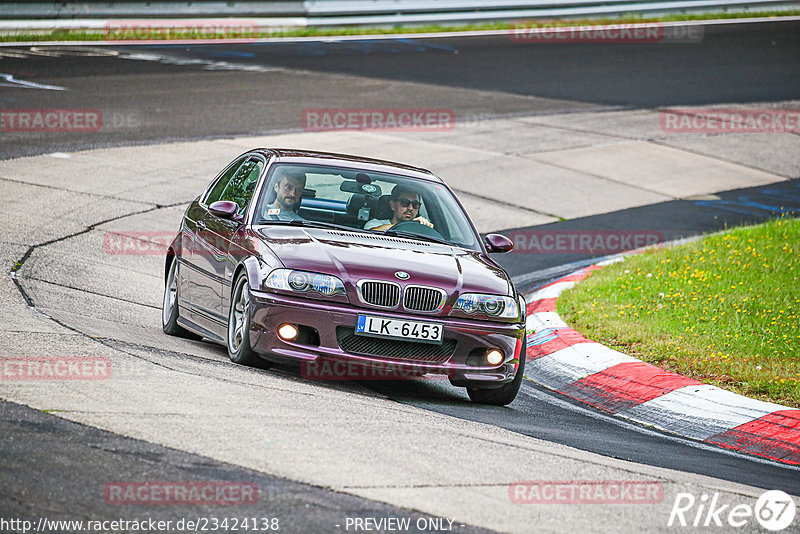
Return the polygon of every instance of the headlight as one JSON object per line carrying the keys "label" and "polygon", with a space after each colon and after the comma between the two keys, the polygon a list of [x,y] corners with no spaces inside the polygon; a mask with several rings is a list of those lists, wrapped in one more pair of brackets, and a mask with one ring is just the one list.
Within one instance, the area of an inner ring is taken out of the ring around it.
{"label": "headlight", "polygon": [[512,297],[468,293],[460,296],[453,308],[455,310],[459,310],[469,314],[482,314],[490,317],[507,318],[519,318],[519,309],[517,303]]}
{"label": "headlight", "polygon": [[309,293],[311,297],[315,293],[326,297],[340,295],[345,295],[345,290],[342,281],[337,277],[331,275],[287,269],[274,269],[266,278],[264,284],[267,288],[290,291],[298,293]]}

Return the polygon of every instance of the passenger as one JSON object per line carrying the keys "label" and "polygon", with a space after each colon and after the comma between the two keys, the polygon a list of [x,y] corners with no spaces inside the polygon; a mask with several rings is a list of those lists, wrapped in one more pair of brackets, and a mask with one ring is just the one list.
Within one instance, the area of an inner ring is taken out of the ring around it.
{"label": "passenger", "polygon": [[401,184],[397,184],[392,190],[389,203],[392,213],[391,219],[371,219],[365,224],[364,229],[378,231],[384,231],[399,223],[412,220],[433,228],[433,224],[425,218],[418,215],[421,204],[420,196],[413,190]]}
{"label": "passenger", "polygon": [[265,206],[262,213],[264,219],[279,220],[284,220],[303,219],[297,212],[300,206],[302,195],[306,182],[306,177],[304,172],[298,169],[286,169],[278,171],[280,173],[274,186],[276,197],[272,204]]}

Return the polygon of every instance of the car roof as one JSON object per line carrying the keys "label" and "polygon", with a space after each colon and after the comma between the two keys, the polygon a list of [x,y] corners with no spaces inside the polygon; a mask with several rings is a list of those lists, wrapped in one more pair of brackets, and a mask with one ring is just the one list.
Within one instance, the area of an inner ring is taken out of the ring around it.
{"label": "car roof", "polygon": [[267,156],[275,156],[277,162],[288,163],[288,162],[308,164],[337,165],[350,167],[356,164],[361,169],[406,175],[442,183],[442,180],[427,169],[390,161],[353,155],[306,150],[278,148],[258,148],[248,152],[259,152]]}

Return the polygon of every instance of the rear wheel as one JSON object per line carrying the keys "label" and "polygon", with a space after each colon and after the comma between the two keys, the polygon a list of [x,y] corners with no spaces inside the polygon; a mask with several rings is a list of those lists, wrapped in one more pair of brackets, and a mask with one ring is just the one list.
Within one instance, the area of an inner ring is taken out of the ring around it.
{"label": "rear wheel", "polygon": [[227,340],[228,353],[232,362],[250,366],[257,364],[263,368],[265,364],[255,351],[251,348],[249,335],[250,323],[251,301],[249,287],[246,273],[242,271],[237,278],[234,287],[228,319]]}
{"label": "rear wheel", "polygon": [[172,260],[165,284],[165,288],[162,306],[162,330],[169,335],[195,340],[200,340],[202,337],[181,327],[177,322],[179,316],[178,295],[179,297],[178,282],[178,262],[176,256]]}
{"label": "rear wheel", "polygon": [[510,404],[516,397],[521,386],[524,372],[526,356],[526,340],[523,339],[522,345],[519,357],[519,365],[513,379],[506,384],[498,388],[488,389],[483,389],[467,387],[467,391],[470,398],[473,402],[484,404],[502,406]]}

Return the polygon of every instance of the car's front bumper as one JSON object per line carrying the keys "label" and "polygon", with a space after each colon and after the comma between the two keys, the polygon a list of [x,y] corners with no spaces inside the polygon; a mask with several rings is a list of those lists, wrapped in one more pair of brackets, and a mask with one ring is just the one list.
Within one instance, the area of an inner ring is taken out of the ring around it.
{"label": "car's front bumper", "polygon": [[[490,387],[503,385],[515,376],[524,335],[524,324],[492,322],[457,318],[407,314],[377,309],[356,307],[348,304],[293,297],[264,292],[252,292],[250,339],[252,348],[268,359],[301,361],[304,376],[323,379],[379,379],[427,374],[446,375],[453,384]],[[442,324],[444,343],[438,347],[412,341],[390,341],[353,335],[359,313],[403,320],[423,321]],[[277,336],[279,326],[286,323],[302,326],[304,334],[300,340],[288,343]],[[491,366],[482,357],[488,349],[499,349],[505,356],[500,364]],[[322,365],[330,359],[334,365]]]}

